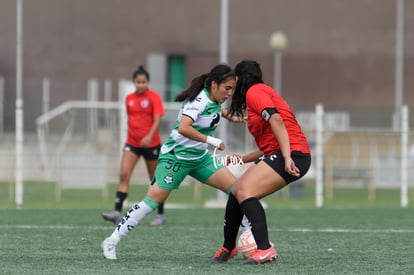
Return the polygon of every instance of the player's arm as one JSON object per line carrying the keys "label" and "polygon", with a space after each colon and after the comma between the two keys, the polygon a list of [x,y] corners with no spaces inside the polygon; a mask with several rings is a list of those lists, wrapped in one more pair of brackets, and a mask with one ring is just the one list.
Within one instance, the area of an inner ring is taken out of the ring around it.
{"label": "player's arm", "polygon": [[243,156],[242,155],[242,159],[243,163],[246,163],[255,161],[261,157],[263,156],[263,152],[259,150],[253,152],[251,152]]}
{"label": "player's arm", "polygon": [[274,108],[274,114],[272,109],[267,110],[270,114],[267,120],[271,126],[272,131],[276,138],[279,144],[283,157],[285,161],[285,171],[292,175],[299,176],[299,170],[296,166],[291,157],[290,143],[289,136],[282,118]]}
{"label": "player's arm", "polygon": [[221,112],[222,117],[223,117],[232,122],[245,122],[245,118],[244,117],[236,116],[231,116],[229,112],[223,108],[222,107]]}
{"label": "player's arm", "polygon": [[152,126],[146,136],[142,138],[141,142],[141,146],[145,147],[149,146],[153,139],[154,135],[158,130],[160,125],[161,119],[161,115],[157,114],[156,113],[153,117],[153,122]]}
{"label": "player's arm", "polygon": [[242,155],[237,154],[225,155],[227,156],[226,161],[226,165],[228,165],[235,162],[239,164],[240,163],[244,164],[245,163],[256,161],[258,159],[263,156],[263,152],[259,150],[256,151],[252,152],[251,152],[247,154],[242,156]]}
{"label": "player's arm", "polygon": [[151,141],[154,135],[159,129],[160,124],[161,122],[161,118],[165,113],[161,98],[158,94],[154,94],[153,105],[154,103],[153,118],[153,124],[148,134],[151,138]]}
{"label": "player's arm", "polygon": [[161,115],[158,114],[154,114],[153,119],[153,123],[151,128],[149,132],[148,131],[148,136],[152,137],[151,138],[151,140],[154,135],[158,130],[161,122]]}
{"label": "player's arm", "polygon": [[217,147],[221,150],[224,150],[224,143],[220,139],[205,135],[196,130],[192,125],[194,120],[190,117],[184,114],[181,119],[180,123],[178,127],[178,132],[182,135],[190,139],[201,142],[205,142]]}

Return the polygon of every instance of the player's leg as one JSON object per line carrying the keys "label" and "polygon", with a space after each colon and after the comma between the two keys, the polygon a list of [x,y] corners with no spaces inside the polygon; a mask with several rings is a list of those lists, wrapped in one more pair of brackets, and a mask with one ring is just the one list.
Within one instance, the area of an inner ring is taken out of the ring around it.
{"label": "player's leg", "polygon": [[223,263],[237,255],[237,249],[235,243],[237,235],[243,216],[241,209],[236,199],[231,194],[232,185],[236,180],[235,176],[225,167],[218,162],[214,162],[214,158],[208,155],[207,154],[206,158],[189,174],[201,182],[220,190],[230,195],[230,196],[226,205],[226,212],[224,222],[224,230],[225,240],[223,246],[214,254],[212,261],[214,263]]}
{"label": "player's leg", "polygon": [[269,241],[266,217],[263,207],[259,200],[267,195],[272,193],[286,186],[286,181],[267,164],[262,161],[255,165],[251,166],[236,182],[233,191],[233,193],[237,199],[243,212],[252,224],[252,232],[255,238],[257,246],[257,250],[246,261],[246,263],[255,264],[274,260],[277,256],[276,250],[271,246]]}
{"label": "player's leg", "polygon": [[108,259],[116,259],[115,249],[120,240],[126,236],[141,220],[156,209],[157,209],[159,205],[165,201],[170,193],[172,189],[178,189],[182,181],[188,173],[191,168],[185,167],[171,152],[160,156],[153,180],[144,199],[131,208],[125,215],[121,222],[115,229],[111,235],[102,244],[104,257]]}
{"label": "player's leg", "polygon": [[212,263],[222,263],[226,262],[230,259],[237,255],[238,251],[236,244],[236,240],[238,232],[242,219],[244,215],[238,203],[236,198],[230,193],[229,197],[226,204],[224,219],[224,224],[223,228],[224,238],[223,246],[216,252],[212,259]]}
{"label": "player's leg", "polygon": [[[154,147],[148,148],[141,148],[142,156],[144,157],[147,170],[150,180],[151,182],[154,176],[156,166],[157,167],[159,152],[160,154],[161,145],[159,145]],[[156,225],[161,225],[166,224],[167,220],[164,215],[164,203],[161,203],[157,210],[157,215],[151,223],[151,225],[158,226]]]}
{"label": "player's leg", "polygon": [[269,243],[267,224],[265,212],[259,200],[260,199],[281,189],[291,182],[296,180],[303,176],[308,171],[311,161],[310,155],[292,151],[291,155],[301,174],[300,176],[295,176],[288,174],[285,170],[285,163],[280,151],[273,154],[266,157],[256,165],[249,167],[245,173],[237,180],[233,190],[233,193],[237,199],[244,213],[250,221],[252,225],[252,232],[256,241],[257,246],[257,250],[251,254],[249,258],[245,260],[245,264],[256,264],[271,261],[277,258],[277,252],[273,246]]}
{"label": "player's leg", "polygon": [[160,188],[156,182],[151,184],[145,197],[142,201],[133,206],[125,215],[116,230],[121,238],[125,236],[146,216],[154,211],[161,204],[165,201],[170,194],[171,190],[164,189]]}
{"label": "player's leg", "polygon": [[141,220],[158,208],[159,204],[164,202],[169,195],[172,190],[168,190],[159,188],[157,183],[153,183],[149,188],[147,194],[144,199],[130,208],[126,213],[119,224],[108,238],[106,238],[102,244],[103,254],[105,258],[113,260],[117,259],[116,254],[116,247],[119,242],[124,238],[138,225]]}
{"label": "player's leg", "polygon": [[[155,147],[142,149],[143,153],[144,154],[142,154],[145,159],[147,171],[150,179],[151,180],[153,179],[156,167],[158,162],[158,158],[161,146],[160,145]],[[156,226],[162,225],[166,223],[166,218],[164,214],[164,203],[160,204],[157,210],[157,215],[151,223],[151,225]]]}
{"label": "player's leg", "polygon": [[[151,223],[151,225],[156,226],[162,225],[166,223],[166,218],[164,214],[164,203],[160,203],[157,209],[157,215]],[[154,177],[155,169],[157,165],[157,160],[146,160],[146,164],[148,173],[151,179]]]}
{"label": "player's leg", "polygon": [[135,166],[139,159],[139,155],[138,155],[132,151],[129,145],[125,145],[121,160],[120,177],[119,183],[117,188],[114,207],[114,211],[107,213],[102,213],[102,217],[106,220],[113,222],[114,224],[118,224],[121,220],[121,214],[124,202],[128,196],[129,186],[130,179]]}

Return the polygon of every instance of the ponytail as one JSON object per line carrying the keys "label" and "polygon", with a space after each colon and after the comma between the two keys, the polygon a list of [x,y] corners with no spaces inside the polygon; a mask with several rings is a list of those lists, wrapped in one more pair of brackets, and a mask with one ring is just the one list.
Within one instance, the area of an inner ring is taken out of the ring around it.
{"label": "ponytail", "polygon": [[206,88],[209,92],[211,89],[211,85],[213,81],[219,84],[228,80],[229,79],[236,79],[235,72],[227,65],[223,64],[219,64],[214,67],[208,74],[203,74],[193,79],[189,88],[183,91],[178,95],[176,96],[175,101],[181,102],[187,100],[191,102],[195,99],[203,88]]}
{"label": "ponytail", "polygon": [[175,97],[175,101],[180,102],[184,101],[184,100],[188,99],[190,102],[194,100],[203,88],[204,88],[206,80],[208,76],[208,74],[203,74],[193,79],[189,88],[183,91],[178,95]]}
{"label": "ponytail", "polygon": [[134,72],[132,76],[132,80],[136,80],[134,79],[139,75],[145,75],[148,81],[150,80],[150,76],[148,72],[144,67],[143,65],[139,65],[137,69]]}

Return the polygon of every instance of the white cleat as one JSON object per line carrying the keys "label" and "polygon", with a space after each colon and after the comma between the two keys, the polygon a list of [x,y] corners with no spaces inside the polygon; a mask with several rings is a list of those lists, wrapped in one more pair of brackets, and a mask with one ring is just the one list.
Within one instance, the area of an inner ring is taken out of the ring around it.
{"label": "white cleat", "polygon": [[116,244],[113,243],[109,241],[109,238],[107,238],[102,242],[101,246],[103,253],[104,258],[111,260],[115,260],[117,259],[116,254]]}

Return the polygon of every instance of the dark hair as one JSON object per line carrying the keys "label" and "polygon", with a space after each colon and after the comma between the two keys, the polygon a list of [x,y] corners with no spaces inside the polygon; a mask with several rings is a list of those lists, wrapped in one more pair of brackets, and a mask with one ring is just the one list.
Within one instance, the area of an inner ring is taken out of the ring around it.
{"label": "dark hair", "polygon": [[211,84],[214,80],[218,85],[230,78],[235,79],[235,74],[231,67],[227,65],[223,64],[219,64],[214,67],[208,74],[203,74],[195,78],[191,82],[190,87],[180,93],[180,94],[176,96],[175,101],[181,102],[187,99],[191,102],[195,99],[202,89],[205,87],[209,90],[211,89]]}
{"label": "dark hair", "polygon": [[150,78],[150,76],[148,72],[149,71],[146,71],[143,65],[139,65],[137,69],[138,70],[135,70],[132,76],[132,79],[135,80],[135,78],[139,75],[145,75],[149,82]]}
{"label": "dark hair", "polygon": [[244,60],[236,65],[235,69],[235,73],[238,79],[232,98],[229,110],[229,114],[232,115],[243,116],[246,108],[246,94],[249,88],[253,85],[259,83],[263,83],[262,76],[262,72],[260,66],[260,64],[255,61],[251,60]]}

